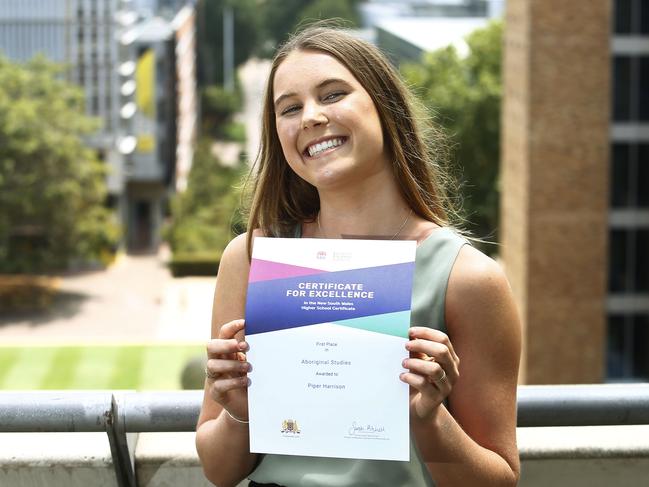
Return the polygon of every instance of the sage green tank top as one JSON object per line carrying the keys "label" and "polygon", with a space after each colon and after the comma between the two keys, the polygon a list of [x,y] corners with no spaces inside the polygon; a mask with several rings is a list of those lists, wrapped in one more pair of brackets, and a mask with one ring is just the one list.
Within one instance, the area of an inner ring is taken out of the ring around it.
{"label": "sage green tank top", "polygon": [[[287,487],[417,487],[421,486],[434,487],[434,483],[414,443],[411,438],[409,462],[328,458],[285,455],[263,455],[257,468],[249,475],[250,479],[260,483],[274,483]],[[445,298],[449,275],[461,247],[469,242],[449,228],[441,228],[435,230],[417,246],[411,312],[411,326],[427,326],[445,331]],[[296,237],[300,236],[298,230]]]}

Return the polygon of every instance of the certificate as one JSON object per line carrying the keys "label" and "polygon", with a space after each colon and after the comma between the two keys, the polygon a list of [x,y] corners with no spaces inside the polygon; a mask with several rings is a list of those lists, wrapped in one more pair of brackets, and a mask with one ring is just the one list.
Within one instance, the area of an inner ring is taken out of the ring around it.
{"label": "certificate", "polygon": [[254,242],[246,305],[246,340],[250,346],[247,356],[252,367],[248,392],[251,452],[309,456],[409,461],[409,387],[400,380],[410,319],[411,297],[416,241],[256,238]]}

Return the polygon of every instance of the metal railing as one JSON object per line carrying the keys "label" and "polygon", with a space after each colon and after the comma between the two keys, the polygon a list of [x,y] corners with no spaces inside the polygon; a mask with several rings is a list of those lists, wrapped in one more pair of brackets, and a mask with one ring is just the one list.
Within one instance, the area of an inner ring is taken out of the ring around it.
{"label": "metal railing", "polygon": [[[173,432],[194,431],[200,409],[203,391],[153,392],[109,391],[103,392],[65,391],[60,392],[42,391],[0,392],[0,432],[105,432],[108,436],[117,482],[120,487],[136,487],[134,468],[134,435],[141,432]],[[583,426],[649,424],[649,384],[615,384],[617,385],[518,386],[518,427],[547,426]]]}

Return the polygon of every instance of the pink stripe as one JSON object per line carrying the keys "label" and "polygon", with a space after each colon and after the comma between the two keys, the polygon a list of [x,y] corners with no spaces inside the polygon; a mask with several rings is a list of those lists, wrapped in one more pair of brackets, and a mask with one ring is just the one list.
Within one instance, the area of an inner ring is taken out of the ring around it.
{"label": "pink stripe", "polygon": [[249,277],[249,282],[255,282],[275,279],[296,277],[309,275],[320,274],[327,272],[322,270],[296,266],[258,259],[252,259]]}

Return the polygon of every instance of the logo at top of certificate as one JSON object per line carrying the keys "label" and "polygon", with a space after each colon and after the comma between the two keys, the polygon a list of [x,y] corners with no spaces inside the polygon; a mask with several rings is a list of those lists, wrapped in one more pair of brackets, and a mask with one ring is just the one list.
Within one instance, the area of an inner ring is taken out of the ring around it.
{"label": "logo at top of certificate", "polygon": [[297,421],[296,421],[292,419],[287,419],[282,422],[282,426],[281,433],[288,434],[300,434],[300,430]]}
{"label": "logo at top of certificate", "polygon": [[321,250],[316,253],[316,258],[320,260],[323,260],[327,258],[327,252],[322,250]]}

